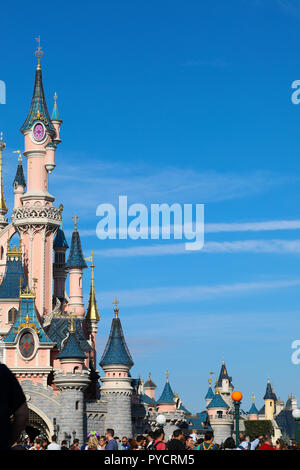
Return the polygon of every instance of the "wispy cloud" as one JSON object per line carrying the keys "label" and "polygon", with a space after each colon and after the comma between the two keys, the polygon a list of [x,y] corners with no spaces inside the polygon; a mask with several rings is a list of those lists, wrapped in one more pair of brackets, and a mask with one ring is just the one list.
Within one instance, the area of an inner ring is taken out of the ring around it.
{"label": "wispy cloud", "polygon": [[[223,296],[244,294],[248,292],[268,290],[300,286],[300,279],[293,279],[291,280],[279,280],[263,282],[255,282],[228,284],[208,285],[177,286],[150,288],[141,289],[123,290],[118,290],[118,298],[124,307],[142,306],[160,304],[168,304],[180,302],[194,302],[200,300],[214,298]],[[112,300],[115,296],[115,291],[99,292],[97,297],[104,307],[111,307]]]}
{"label": "wispy cloud", "polygon": [[[270,240],[245,240],[239,241],[205,242],[204,247],[199,253],[262,253],[285,254],[300,254],[300,239],[294,240],[287,240],[274,239]],[[173,243],[169,244],[145,245],[125,248],[112,248],[104,250],[95,250],[95,256],[114,258],[119,258],[151,256],[161,256],[174,255],[193,254],[196,252],[187,251],[185,247],[185,243]]]}

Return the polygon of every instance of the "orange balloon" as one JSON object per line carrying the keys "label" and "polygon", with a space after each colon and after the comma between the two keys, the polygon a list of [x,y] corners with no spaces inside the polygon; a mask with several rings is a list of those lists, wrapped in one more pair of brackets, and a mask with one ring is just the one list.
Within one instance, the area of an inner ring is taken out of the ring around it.
{"label": "orange balloon", "polygon": [[238,391],[235,391],[232,393],[232,397],[233,401],[239,402],[241,401],[243,397],[242,393]]}

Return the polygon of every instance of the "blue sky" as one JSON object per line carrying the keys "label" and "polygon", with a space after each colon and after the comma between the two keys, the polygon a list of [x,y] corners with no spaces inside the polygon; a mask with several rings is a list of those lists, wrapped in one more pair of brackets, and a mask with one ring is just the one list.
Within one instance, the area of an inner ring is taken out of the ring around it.
{"label": "blue sky", "polygon": [[[46,4],[30,5],[19,1],[3,6],[5,21],[0,22],[1,58],[0,78],[7,85],[7,105],[0,105],[0,130],[4,131],[7,148],[4,159],[6,198],[12,208],[12,185],[16,164],[12,151],[23,148],[23,137],[19,131],[29,109],[34,79],[36,37],[40,34],[45,55],[42,64],[45,90],[50,110],[55,90],[63,122],[62,141],[56,156],[57,167],[50,178],[50,190],[56,197],[56,204],[64,203],[64,229],[70,238],[74,208],[80,214],[79,229],[86,256],[95,250],[97,300],[102,317],[98,333],[99,360],[108,336],[112,315],[112,301],[117,294],[121,305],[120,314],[128,343],[135,362],[133,374],[146,378],[150,370],[161,392],[165,379],[165,370],[169,368],[171,385],[189,409],[196,411],[203,409],[209,371],[219,372],[223,353],[234,384],[244,394],[243,407],[248,409],[252,392],[257,396],[257,405],[261,406],[267,378],[271,378],[277,395],[286,400],[289,392],[296,394],[300,384],[299,367],[291,363],[291,342],[299,338],[300,290],[300,217],[299,213],[300,155],[299,133],[300,107],[291,103],[291,83],[300,77],[299,33],[300,3],[292,0],[162,1],[141,2],[112,0]],[[179,241],[129,240],[98,240],[95,233],[97,223],[96,208],[99,203],[116,203],[119,195],[127,195],[129,203],[205,203],[205,246],[203,252],[185,253]],[[89,275],[86,271],[85,296],[89,290]]]}

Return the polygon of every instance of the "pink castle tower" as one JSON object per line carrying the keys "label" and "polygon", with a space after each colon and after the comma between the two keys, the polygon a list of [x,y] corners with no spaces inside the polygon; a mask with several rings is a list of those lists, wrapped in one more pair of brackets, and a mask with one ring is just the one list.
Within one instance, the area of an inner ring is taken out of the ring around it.
{"label": "pink castle tower", "polygon": [[[25,144],[24,156],[27,160],[27,192],[20,197],[21,205],[13,209],[12,221],[21,238],[24,249],[24,256],[27,261],[25,268],[25,275],[30,289],[36,283],[35,291],[36,297],[36,308],[41,317],[52,311],[52,269],[48,269],[48,265],[52,267],[53,245],[53,237],[61,222],[61,209],[56,209],[53,204],[55,198],[48,191],[48,175],[53,169],[55,165],[55,154],[57,138],[57,131],[59,124],[53,124],[48,112],[43,87],[40,60],[43,54],[38,38],[38,48],[36,52],[38,63],[36,71],[33,95],[30,110],[21,130],[24,136]],[[17,204],[19,199],[14,199]]]}
{"label": "pink castle tower", "polygon": [[151,373],[149,373],[149,377],[145,384],[144,385],[144,393],[153,400],[155,400],[155,391],[157,387],[155,383],[152,381],[151,377]]}

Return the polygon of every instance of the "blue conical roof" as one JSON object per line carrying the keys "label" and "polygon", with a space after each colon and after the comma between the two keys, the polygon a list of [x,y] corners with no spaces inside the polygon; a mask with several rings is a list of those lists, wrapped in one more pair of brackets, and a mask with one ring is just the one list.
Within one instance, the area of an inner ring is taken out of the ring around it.
{"label": "blue conical roof", "polygon": [[265,395],[263,399],[266,400],[266,399],[271,400],[277,401],[277,398],[273,390],[272,386],[270,382],[270,380],[268,380],[267,384],[266,391]]}
{"label": "blue conical roof", "polygon": [[21,255],[10,256],[8,254],[4,277],[0,286],[0,298],[2,299],[15,298],[19,298],[20,288],[20,280],[21,282],[21,288],[24,289],[26,285],[25,277],[22,264]]}
{"label": "blue conical roof", "polygon": [[17,169],[16,175],[13,182],[13,186],[21,186],[25,188],[26,186],[25,178],[22,164],[23,163],[19,162]]}
{"label": "blue conical roof", "polygon": [[217,393],[207,407],[208,408],[222,408],[229,409],[229,408],[228,404],[224,401],[220,394]]}
{"label": "blue conical roof", "polygon": [[212,399],[214,398],[214,394],[212,389],[211,386],[210,386],[207,393],[205,397],[205,399]]}
{"label": "blue conical roof", "polygon": [[55,238],[53,242],[53,247],[56,248],[69,248],[64,232],[62,228],[59,228],[56,233]]}
{"label": "blue conical roof", "polygon": [[161,396],[157,402],[159,404],[174,404],[174,398],[175,396],[168,381],[167,381],[164,388],[162,393]]}
{"label": "blue conical roof", "polygon": [[255,404],[256,403],[252,403],[252,405],[248,413],[251,414],[259,415],[258,414],[259,412]]}
{"label": "blue conical roof", "polygon": [[83,253],[82,250],[80,238],[79,234],[77,230],[74,230],[73,234],[72,235],[71,246],[68,259],[66,266],[69,268],[75,267],[80,268],[87,268],[87,265],[84,259]]}
{"label": "blue conical roof", "polygon": [[53,121],[57,121],[62,122],[62,121],[59,114],[57,104],[56,98],[57,96],[55,93],[55,100],[52,114],[51,119]]}
{"label": "blue conical roof", "polygon": [[62,350],[57,357],[59,359],[67,359],[71,358],[78,359],[84,359],[87,357],[82,350],[76,338],[74,333],[70,333],[66,341]]}
{"label": "blue conical roof", "polygon": [[105,349],[100,362],[101,367],[109,365],[119,364],[126,365],[130,367],[134,364],[125,340],[120,319],[117,317],[112,320],[110,335]]}
{"label": "blue conical roof", "polygon": [[50,135],[52,139],[56,137],[56,132],[49,115],[45,98],[42,79],[42,72],[40,68],[37,68],[35,77],[35,81],[33,95],[30,109],[27,117],[21,129],[22,133],[32,128],[32,127],[36,121],[42,121],[46,129]]}

